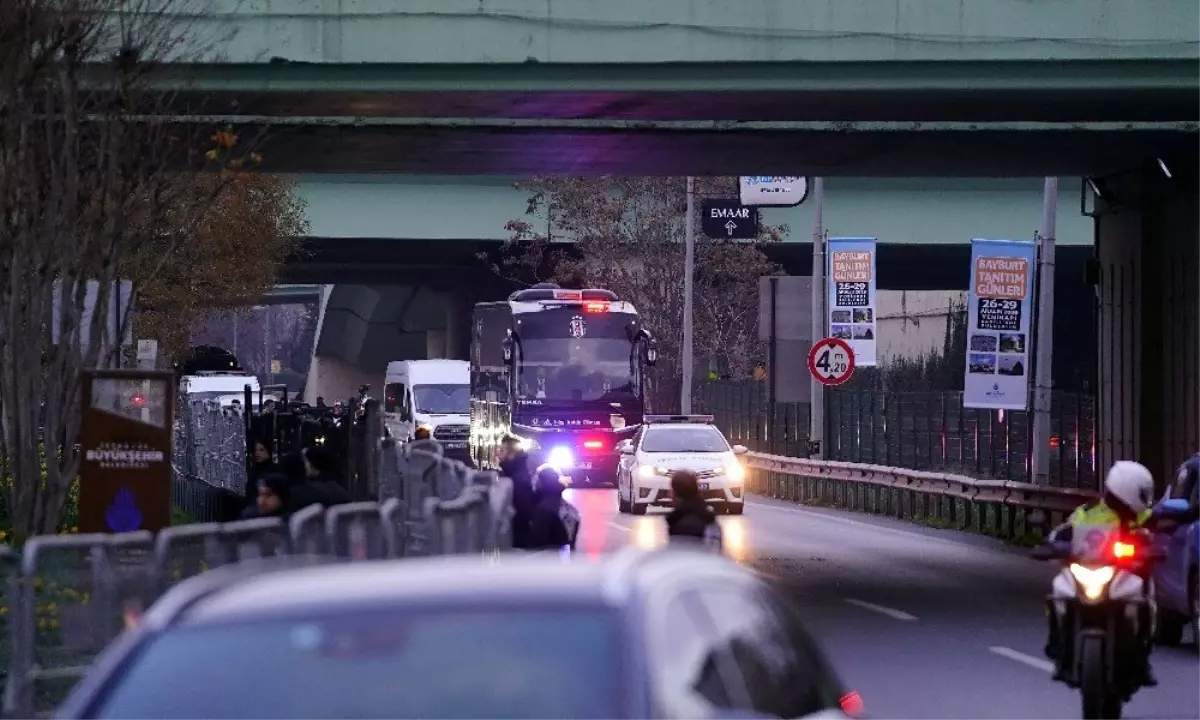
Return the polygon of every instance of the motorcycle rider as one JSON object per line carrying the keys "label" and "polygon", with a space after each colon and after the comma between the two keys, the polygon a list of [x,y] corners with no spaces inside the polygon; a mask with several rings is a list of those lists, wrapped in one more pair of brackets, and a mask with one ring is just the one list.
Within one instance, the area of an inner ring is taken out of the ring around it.
{"label": "motorcycle rider", "polygon": [[[1153,496],[1155,491],[1152,473],[1144,466],[1134,461],[1116,461],[1106,475],[1103,498],[1094,504],[1081,506],[1074,511],[1068,520],[1051,532],[1047,543],[1061,549],[1064,554],[1068,553],[1073,541],[1075,527],[1107,526],[1132,531],[1145,527],[1152,517]],[[1150,663],[1151,643],[1156,612],[1148,567],[1141,571],[1146,599],[1139,622],[1139,640],[1143,650],[1143,685],[1150,687],[1157,686],[1157,680]],[[1055,680],[1061,680],[1066,673],[1065,658],[1057,614],[1049,612],[1049,633],[1044,653],[1056,663]]]}

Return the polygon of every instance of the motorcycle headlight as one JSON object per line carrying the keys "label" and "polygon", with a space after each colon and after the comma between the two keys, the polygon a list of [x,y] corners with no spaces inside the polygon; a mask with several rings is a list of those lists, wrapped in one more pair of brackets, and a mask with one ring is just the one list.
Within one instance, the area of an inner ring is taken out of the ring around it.
{"label": "motorcycle headlight", "polygon": [[726,478],[732,482],[739,483],[744,481],[745,473],[745,469],[741,464],[734,462],[726,465],[724,469]]}
{"label": "motorcycle headlight", "polygon": [[1093,569],[1072,563],[1069,568],[1071,574],[1083,591],[1086,599],[1094,601],[1102,597],[1108,585],[1113,578],[1115,573],[1113,567],[1107,566]]}

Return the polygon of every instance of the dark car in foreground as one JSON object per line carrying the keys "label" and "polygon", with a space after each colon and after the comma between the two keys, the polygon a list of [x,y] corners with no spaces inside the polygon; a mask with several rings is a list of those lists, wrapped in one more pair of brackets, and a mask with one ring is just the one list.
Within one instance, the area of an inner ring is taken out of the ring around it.
{"label": "dark car in foreground", "polygon": [[222,568],[183,583],[164,596],[141,620],[105,651],[56,714],[64,718],[560,718],[845,717],[841,707],[858,698],[844,689],[790,606],[752,572],[723,558],[692,553],[627,550],[594,562],[565,562],[553,556],[486,559],[462,557],[297,566],[294,561]]}

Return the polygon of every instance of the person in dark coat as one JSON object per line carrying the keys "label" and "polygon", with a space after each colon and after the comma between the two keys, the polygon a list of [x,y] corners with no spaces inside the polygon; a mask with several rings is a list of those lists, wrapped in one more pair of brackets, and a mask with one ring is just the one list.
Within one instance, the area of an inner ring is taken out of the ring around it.
{"label": "person in dark coat", "polygon": [[700,495],[698,479],[695,473],[685,470],[674,472],[671,478],[671,484],[674,507],[666,517],[669,538],[684,537],[703,541],[709,539],[714,539],[719,542],[719,526],[714,512]]}
{"label": "person in dark coat", "polygon": [[293,481],[277,470],[264,474],[257,484],[257,494],[255,503],[247,506],[241,514],[240,519],[249,519],[267,517],[283,517],[287,515],[292,498]]}
{"label": "person in dark coat", "polygon": [[[578,528],[578,513],[561,499],[565,489],[558,470],[544,465],[537,474],[536,502],[531,512],[528,549],[535,550],[556,550],[574,545],[573,539]],[[570,520],[574,520],[572,529]]]}
{"label": "person in dark coat", "polygon": [[305,481],[293,491],[293,505],[300,503],[309,504],[318,503],[328,507],[333,505],[349,503],[351,499],[345,488],[337,481],[335,457],[324,448],[317,446],[305,448],[302,454],[305,470]]}
{"label": "person in dark coat", "polygon": [[247,473],[247,478],[244,490],[244,494],[247,508],[257,503],[259,483],[265,475],[279,472],[279,468],[272,459],[269,447],[266,441],[260,439],[254,443],[253,456],[253,461]]}
{"label": "person in dark coat", "polygon": [[522,549],[528,547],[532,513],[536,500],[528,455],[520,447],[520,441],[516,436],[508,435],[501,440],[498,458],[501,474],[513,482],[513,494],[512,538],[514,548]]}

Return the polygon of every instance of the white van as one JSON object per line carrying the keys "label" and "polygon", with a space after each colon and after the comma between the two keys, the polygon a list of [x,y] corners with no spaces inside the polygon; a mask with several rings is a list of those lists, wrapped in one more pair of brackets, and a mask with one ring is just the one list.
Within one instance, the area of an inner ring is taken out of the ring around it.
{"label": "white van", "polygon": [[222,407],[229,407],[235,403],[241,405],[245,403],[244,391],[246,384],[250,385],[253,393],[252,402],[258,405],[260,384],[257,377],[251,374],[224,372],[203,372],[198,374],[183,376],[180,382],[180,390],[187,400],[218,400]]}
{"label": "white van", "polygon": [[411,440],[418,426],[428,426],[433,438],[441,443],[447,457],[468,453],[470,396],[470,373],[468,361],[434,359],[426,360],[392,361],[387,366],[384,388],[384,418],[387,428],[393,437],[400,441]]}

